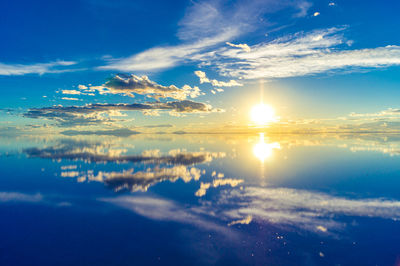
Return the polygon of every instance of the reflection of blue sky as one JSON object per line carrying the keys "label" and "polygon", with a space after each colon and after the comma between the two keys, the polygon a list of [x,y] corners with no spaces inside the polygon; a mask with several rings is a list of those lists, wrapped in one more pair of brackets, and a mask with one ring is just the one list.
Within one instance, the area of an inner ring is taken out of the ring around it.
{"label": "reflection of blue sky", "polygon": [[[118,138],[112,137],[57,137],[14,140],[1,145],[2,172],[0,201],[2,208],[23,206],[27,204],[33,208],[45,206],[54,210],[72,212],[89,208],[93,212],[111,212],[118,217],[127,210],[133,215],[148,219],[148,228],[153,223],[179,224],[214,236],[222,243],[228,239],[247,239],[250,230],[260,226],[285,234],[292,231],[312,233],[313,238],[334,239],[358,238],[351,235],[350,230],[365,230],[374,224],[388,221],[397,229],[400,210],[400,197],[396,184],[400,168],[395,151],[400,147],[397,137],[351,136],[263,136],[238,135],[234,136],[193,136],[156,135]],[[254,147],[261,143],[272,146],[272,152],[262,162],[254,153]],[[257,241],[262,241],[256,236],[250,236]],[[18,167],[23,162],[24,168]]]}

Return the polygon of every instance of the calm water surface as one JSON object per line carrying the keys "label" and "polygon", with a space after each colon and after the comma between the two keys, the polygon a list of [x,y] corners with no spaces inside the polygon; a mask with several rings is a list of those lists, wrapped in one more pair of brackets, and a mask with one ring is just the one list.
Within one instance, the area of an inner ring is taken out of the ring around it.
{"label": "calm water surface", "polygon": [[137,135],[129,137],[105,136],[0,137],[0,265],[400,265],[400,136],[396,135],[252,135],[160,135]]}

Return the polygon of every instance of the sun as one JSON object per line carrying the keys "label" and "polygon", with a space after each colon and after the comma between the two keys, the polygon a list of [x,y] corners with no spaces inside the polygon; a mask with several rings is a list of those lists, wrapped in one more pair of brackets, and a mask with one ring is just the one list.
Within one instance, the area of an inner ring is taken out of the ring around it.
{"label": "sun", "polygon": [[252,121],[258,125],[265,125],[270,123],[276,121],[275,111],[274,110],[270,105],[262,103],[261,103],[252,107],[250,114],[251,118]]}

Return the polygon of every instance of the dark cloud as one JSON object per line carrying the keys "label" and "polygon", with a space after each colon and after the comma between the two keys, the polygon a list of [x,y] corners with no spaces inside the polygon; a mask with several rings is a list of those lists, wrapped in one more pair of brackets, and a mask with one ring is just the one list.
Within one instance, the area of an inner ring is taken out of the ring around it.
{"label": "dark cloud", "polygon": [[110,123],[118,121],[112,117],[124,116],[119,111],[141,111],[147,115],[157,115],[159,111],[170,111],[170,115],[178,115],[181,113],[201,113],[218,112],[223,110],[218,109],[214,109],[208,104],[186,100],[182,101],[166,102],[158,102],[140,103],[126,104],[122,103],[118,104],[89,104],[82,106],[63,106],[59,105],[50,107],[36,108],[29,109],[23,116],[29,118],[33,118],[37,119],[42,118],[56,121],[61,126],[94,125],[104,123]]}
{"label": "dark cloud", "polygon": [[144,126],[142,127],[149,128],[169,128],[174,127],[173,125],[169,124],[161,124],[159,125],[150,125]]}
{"label": "dark cloud", "polygon": [[129,96],[134,98],[134,94],[146,95],[153,98],[157,99],[164,98],[170,98],[178,100],[183,100],[189,97],[194,98],[201,95],[199,87],[190,87],[189,85],[185,85],[181,88],[176,87],[175,85],[165,86],[155,83],[157,82],[152,81],[146,76],[141,77],[131,74],[132,75],[118,74],[105,83],[103,86],[91,86],[90,88],[98,91],[102,94],[121,94]]}

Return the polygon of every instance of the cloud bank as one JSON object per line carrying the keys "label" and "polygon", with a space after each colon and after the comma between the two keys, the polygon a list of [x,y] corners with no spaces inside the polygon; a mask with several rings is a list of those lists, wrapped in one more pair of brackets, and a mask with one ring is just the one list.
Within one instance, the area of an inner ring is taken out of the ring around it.
{"label": "cloud bank", "polygon": [[210,105],[203,103],[196,102],[188,100],[182,100],[184,101],[164,102],[135,103],[131,104],[89,104],[82,106],[63,106],[59,105],[50,107],[36,108],[29,109],[23,116],[27,118],[52,120],[58,123],[59,126],[67,127],[89,125],[109,124],[119,121],[113,118],[115,117],[126,116],[120,112],[123,111],[140,111],[146,115],[158,115],[160,111],[169,111],[169,115],[177,115],[193,113],[200,113],[223,112],[223,110],[214,108]]}

